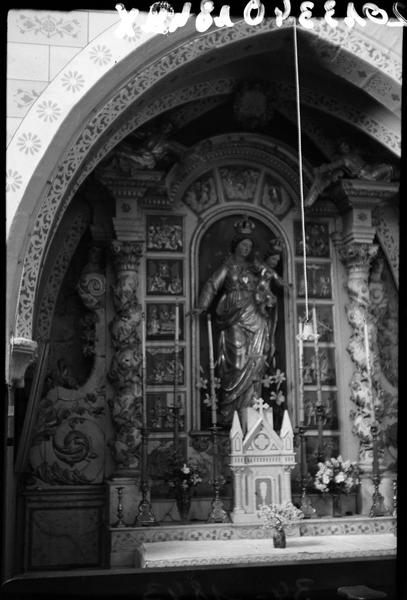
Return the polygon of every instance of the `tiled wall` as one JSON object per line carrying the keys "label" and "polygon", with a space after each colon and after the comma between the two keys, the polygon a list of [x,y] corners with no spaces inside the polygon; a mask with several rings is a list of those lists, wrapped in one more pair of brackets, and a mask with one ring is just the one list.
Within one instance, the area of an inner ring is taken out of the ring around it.
{"label": "tiled wall", "polygon": [[7,143],[8,145],[27,112],[35,101],[47,86],[58,74],[85,46],[113,24],[119,21],[118,13],[114,11],[75,11],[69,12],[47,11],[11,10],[8,15],[7,84]]}

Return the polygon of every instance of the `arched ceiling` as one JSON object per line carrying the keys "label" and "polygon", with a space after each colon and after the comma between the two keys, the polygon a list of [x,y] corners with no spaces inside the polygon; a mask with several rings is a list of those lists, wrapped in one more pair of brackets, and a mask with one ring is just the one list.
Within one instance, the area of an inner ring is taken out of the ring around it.
{"label": "arched ceiling", "polygon": [[[272,89],[274,117],[269,124],[275,138],[289,136],[294,146],[296,129],[293,43],[292,24],[276,29],[275,24],[265,21],[260,26],[250,27],[242,22],[227,30],[216,30],[197,35],[192,26],[165,38],[150,39],[144,46],[126,54],[123,40],[118,51],[122,57],[112,69],[106,68],[66,115],[62,126],[55,125],[54,137],[37,156],[27,156],[26,172],[21,185],[12,191],[22,199],[19,210],[27,223],[27,211],[31,205],[32,223],[28,228],[32,232],[24,260],[21,249],[15,253],[24,264],[20,288],[24,291],[17,313],[17,334],[29,337],[32,321],[28,313],[35,297],[35,285],[46,250],[69,203],[81,184],[107,154],[132,131],[149,126],[155,118],[176,117],[177,111],[190,110],[188,124],[178,119],[174,136],[182,143],[191,138],[194,127],[205,111],[207,119],[218,118],[223,112],[229,115],[236,87],[243,80],[256,78]],[[313,32],[298,29],[301,97],[306,157],[314,166],[332,154],[339,132],[393,159],[400,155],[400,60],[394,52],[370,41],[365,35],[339,27],[334,31],[323,21],[317,23]],[[46,91],[53,102],[55,90],[64,91],[56,80]],[[82,64],[79,54],[72,63],[72,69]],[[12,144],[10,156],[21,157]],[[54,124],[50,124],[47,134],[52,136]],[[29,115],[36,117],[35,105]]]}

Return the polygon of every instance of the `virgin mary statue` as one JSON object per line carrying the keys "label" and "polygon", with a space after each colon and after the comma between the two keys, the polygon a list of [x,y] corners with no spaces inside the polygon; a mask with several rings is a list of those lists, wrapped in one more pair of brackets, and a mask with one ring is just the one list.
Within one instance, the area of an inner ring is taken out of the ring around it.
{"label": "virgin mary statue", "polygon": [[261,395],[262,382],[267,366],[267,360],[270,350],[270,338],[271,332],[268,320],[268,314],[258,290],[261,279],[261,267],[255,257],[255,248],[253,235],[254,223],[246,217],[234,223],[235,233],[230,246],[230,255],[218,270],[213,273],[203,286],[199,299],[198,306],[201,311],[208,310],[216,299],[220,296],[216,306],[216,321],[220,331],[217,362],[222,392],[219,407],[221,422],[225,425],[231,425],[234,411],[238,410],[242,418],[242,409],[253,404],[254,397]]}

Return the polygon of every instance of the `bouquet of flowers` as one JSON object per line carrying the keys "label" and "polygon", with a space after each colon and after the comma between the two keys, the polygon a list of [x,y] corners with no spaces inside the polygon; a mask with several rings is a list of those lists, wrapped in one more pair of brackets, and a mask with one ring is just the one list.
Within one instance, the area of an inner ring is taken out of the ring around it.
{"label": "bouquet of flowers", "polygon": [[314,483],[315,488],[324,493],[328,492],[335,493],[351,493],[359,483],[359,469],[356,462],[344,461],[340,455],[336,458],[331,458],[322,463],[318,463],[319,468],[315,476]]}
{"label": "bouquet of flowers", "polygon": [[260,506],[259,510],[257,511],[258,517],[262,519],[264,527],[268,527],[280,530],[293,525],[300,519],[304,518],[304,513],[290,502],[286,502],[288,503],[279,505],[275,504],[268,505],[264,504]]}
{"label": "bouquet of flowers", "polygon": [[187,462],[176,464],[173,469],[168,479],[168,483],[170,487],[175,488],[175,490],[188,490],[192,487],[197,485],[202,482],[202,478],[198,469],[196,465],[188,461]]}

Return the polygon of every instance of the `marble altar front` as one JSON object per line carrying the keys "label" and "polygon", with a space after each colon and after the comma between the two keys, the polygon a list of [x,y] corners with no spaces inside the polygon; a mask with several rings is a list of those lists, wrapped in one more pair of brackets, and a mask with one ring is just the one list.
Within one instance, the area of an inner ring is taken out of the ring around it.
{"label": "marble altar front", "polygon": [[170,541],[150,543],[144,543],[135,550],[135,566],[145,568],[182,567],[201,565],[216,565],[274,563],[283,563],[288,564],[295,562],[340,560],[352,560],[356,558],[373,558],[386,556],[390,557],[396,555],[396,537],[392,534],[368,535],[352,535],[291,537],[285,549],[274,547],[271,539],[250,539],[228,540],[194,541]]}

